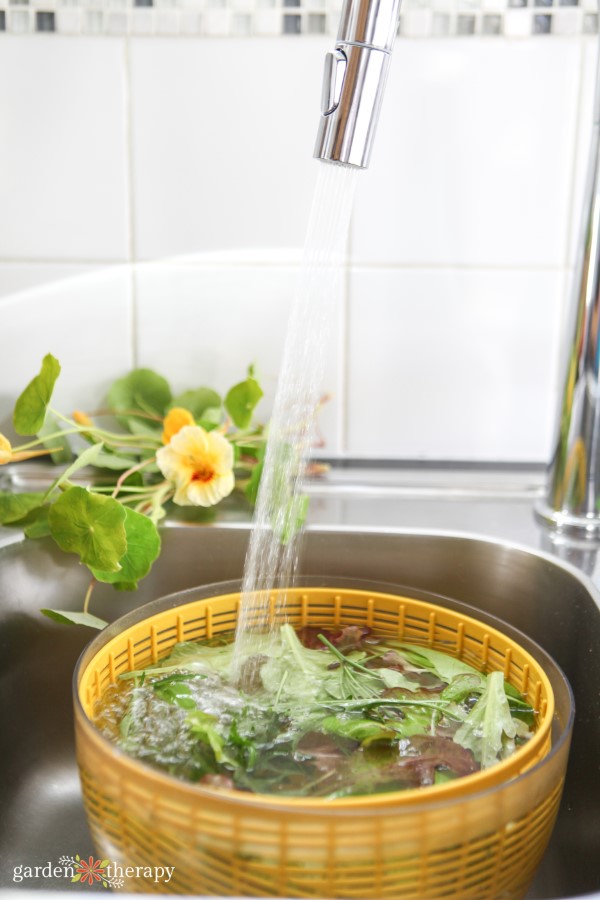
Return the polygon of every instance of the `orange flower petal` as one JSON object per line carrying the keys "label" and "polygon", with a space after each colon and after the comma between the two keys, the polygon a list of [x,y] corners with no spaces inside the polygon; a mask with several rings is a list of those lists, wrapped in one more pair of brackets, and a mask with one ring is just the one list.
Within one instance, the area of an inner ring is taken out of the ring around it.
{"label": "orange flower petal", "polygon": [[193,415],[187,409],[176,407],[169,411],[163,422],[162,442],[166,445],[170,442],[171,438],[181,430],[185,426],[190,425],[194,425],[195,421]]}

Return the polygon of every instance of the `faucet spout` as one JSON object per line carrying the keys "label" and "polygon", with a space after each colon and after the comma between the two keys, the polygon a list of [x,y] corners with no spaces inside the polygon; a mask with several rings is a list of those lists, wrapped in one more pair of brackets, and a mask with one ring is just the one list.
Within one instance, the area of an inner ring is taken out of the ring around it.
{"label": "faucet spout", "polygon": [[400,0],[345,0],[335,48],[326,55],[320,121],[314,157],[327,161],[363,168],[369,165],[372,146],[384,92],[393,45],[398,25]]}
{"label": "faucet spout", "polygon": [[536,505],[536,518],[560,534],[587,539],[600,539],[600,53],[597,66],[593,130],[583,205],[583,218],[573,279],[567,351],[562,386],[562,398],[555,443],[548,473],[546,498]]}

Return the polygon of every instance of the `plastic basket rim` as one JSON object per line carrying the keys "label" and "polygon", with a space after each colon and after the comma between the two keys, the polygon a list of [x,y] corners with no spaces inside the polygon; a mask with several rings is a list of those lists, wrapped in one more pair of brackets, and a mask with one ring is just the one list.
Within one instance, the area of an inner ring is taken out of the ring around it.
{"label": "plastic basket rim", "polygon": [[[435,604],[490,626],[519,644],[520,648],[535,657],[550,685],[552,700],[556,693],[545,668],[548,664],[566,691],[569,714],[561,725],[560,733],[544,757],[520,773],[510,775],[499,783],[486,783],[467,792],[448,794],[448,784],[380,794],[343,798],[332,801],[325,798],[291,797],[266,794],[253,794],[237,790],[213,789],[169,775],[124,752],[97,729],[83,707],[79,694],[79,683],[86,669],[100,650],[123,631],[160,613],[197,602],[241,592],[241,581],[237,579],[202,585],[164,595],[119,617],[86,645],[78,660],[73,674],[72,687],[76,719],[94,741],[122,765],[144,775],[148,781],[182,795],[208,799],[229,806],[259,809],[264,812],[334,816],[344,812],[368,816],[413,812],[420,807],[431,809],[464,803],[467,799],[482,798],[499,790],[507,784],[516,784],[532,776],[558,753],[571,736],[575,712],[574,695],[570,684],[559,664],[536,642],[518,629],[495,616],[449,597],[404,585],[332,576],[306,576],[295,579],[289,588],[320,587],[331,591],[353,589],[376,593],[381,589],[411,599]],[[454,784],[469,781],[484,773],[480,772],[457,780]],[[557,712],[555,704],[550,729]]]}

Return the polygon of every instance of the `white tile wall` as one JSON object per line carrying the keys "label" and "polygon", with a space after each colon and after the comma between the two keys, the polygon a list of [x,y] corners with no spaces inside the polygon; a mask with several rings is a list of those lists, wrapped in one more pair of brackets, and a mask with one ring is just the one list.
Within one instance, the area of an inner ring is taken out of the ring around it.
{"label": "white tile wall", "polygon": [[[223,395],[231,386],[245,378],[249,364],[254,364],[265,394],[257,411],[258,418],[267,421],[272,409],[290,309],[298,279],[298,268],[290,265],[262,265],[240,261],[226,265],[209,263],[203,265],[185,264],[140,266],[136,273],[137,295],[137,360],[139,365],[156,369],[167,376],[175,392],[201,386],[211,386]],[[319,429],[326,444],[326,453],[337,455],[341,449],[340,405],[341,399],[339,343],[342,329],[337,327],[328,356],[324,387],[333,396],[319,417]]]}
{"label": "white tile wall", "polygon": [[3,41],[0,62],[0,142],[0,260],[33,261],[126,260],[128,252],[128,213],[127,209],[124,41],[112,39],[75,41],[63,37],[29,39],[16,37]]}
{"label": "white tile wall", "polygon": [[370,170],[358,186],[353,235],[353,259],[360,263],[412,265],[562,266],[565,261],[565,244],[568,233],[581,48],[580,39],[565,39],[552,44],[531,40],[521,42],[479,38],[400,43],[392,63],[388,92]]}
{"label": "white tile wall", "polygon": [[[0,80],[11,88],[0,93],[0,431],[15,396],[49,349],[61,357],[74,392],[99,398],[110,379],[136,363],[161,369],[178,389],[197,378],[225,389],[253,357],[272,396],[294,277],[293,258],[284,248],[302,244],[318,164],[311,159],[319,104],[322,58],[330,38],[206,38],[20,37],[14,33],[1,39]],[[565,36],[546,39],[479,38],[398,42],[372,166],[359,177],[348,264],[348,294],[325,385],[337,398],[322,418],[330,453],[360,456],[546,460],[557,403],[556,349],[563,339],[563,313],[589,140],[597,39]],[[213,261],[142,266],[134,280],[130,271],[57,283],[12,299],[13,291],[102,263],[134,262],[208,251]]]}
{"label": "white tile wall", "polygon": [[561,274],[540,271],[419,269],[390,269],[355,269],[351,275],[348,347],[348,390],[351,400],[348,411],[347,452],[354,457],[425,458],[540,461],[549,457],[556,389],[555,329],[564,283]]}
{"label": "white tile wall", "polygon": [[177,38],[152,42],[134,40],[131,47],[133,155],[136,251],[139,258],[146,259],[225,248],[301,246],[318,165],[312,158],[318,118],[323,57],[329,40],[304,38],[301,42],[266,39],[214,41],[183,41]]}
{"label": "white tile wall", "polygon": [[0,311],[3,298],[32,288],[49,284],[53,282],[94,271],[94,266],[74,263],[70,264],[52,263],[0,263]]}
{"label": "white tile wall", "polygon": [[12,414],[15,399],[39,369],[43,357],[50,352],[60,361],[62,369],[53,397],[54,407],[68,413],[77,408],[101,405],[108,386],[118,374],[130,370],[133,364],[133,353],[131,301],[131,274],[126,266],[66,280],[0,300],[0,315],[2,323],[0,330],[0,431],[13,439]]}

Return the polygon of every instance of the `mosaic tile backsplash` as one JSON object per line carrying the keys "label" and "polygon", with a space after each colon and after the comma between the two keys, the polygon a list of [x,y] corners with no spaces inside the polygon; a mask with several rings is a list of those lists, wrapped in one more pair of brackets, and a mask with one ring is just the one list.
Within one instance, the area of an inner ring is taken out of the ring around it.
{"label": "mosaic tile backsplash", "polygon": [[[224,37],[337,34],[341,0],[0,0],[0,34],[51,34],[76,35],[193,36]],[[534,35],[572,35],[597,33],[598,27],[598,8],[596,0],[404,0],[400,17],[399,34],[405,38],[488,36],[523,37]]]}

